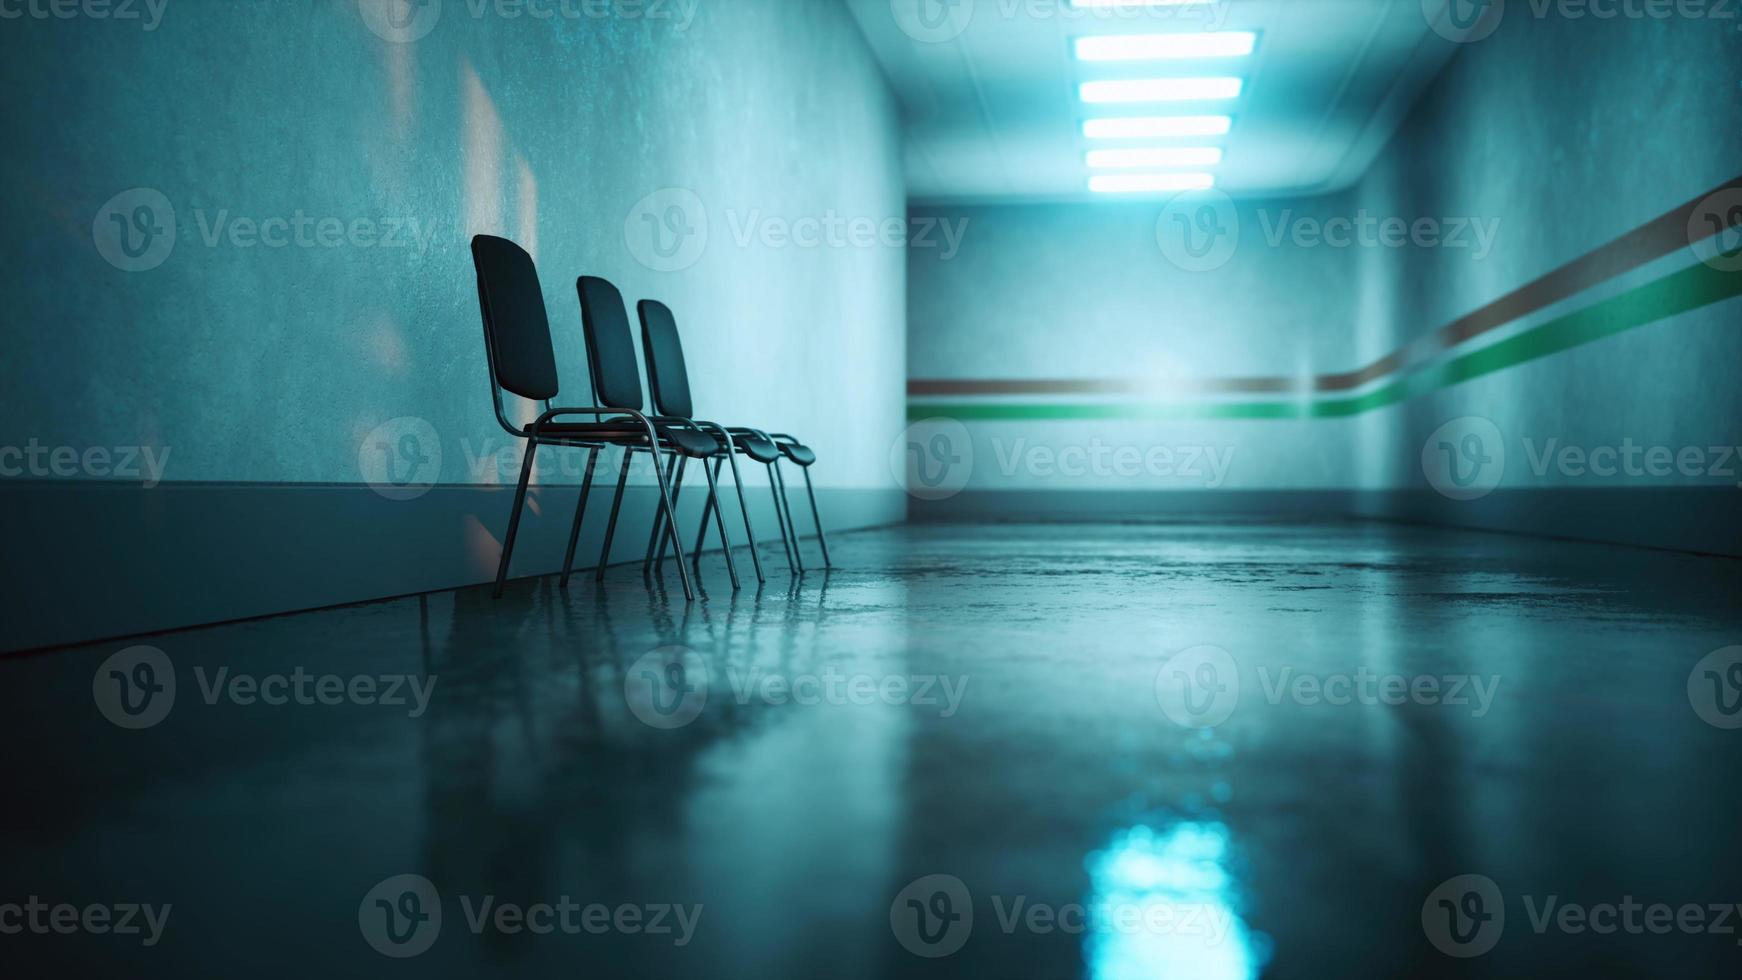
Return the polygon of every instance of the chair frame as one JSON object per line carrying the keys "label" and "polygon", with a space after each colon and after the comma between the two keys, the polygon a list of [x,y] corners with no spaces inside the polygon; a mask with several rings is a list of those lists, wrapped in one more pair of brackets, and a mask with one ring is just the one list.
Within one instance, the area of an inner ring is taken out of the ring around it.
{"label": "chair frame", "polygon": [[[802,574],[805,570],[799,545],[800,537],[790,506],[783,475],[778,464],[786,453],[781,446],[802,446],[795,437],[784,433],[772,435],[762,430],[746,427],[725,427],[713,422],[698,422],[662,415],[655,418],[672,418],[715,431],[723,447],[721,456],[731,464],[734,485],[759,582],[765,581],[736,459],[737,454],[749,455],[747,448],[734,437],[743,436],[760,439],[777,449],[776,459],[766,463],[775,512],[790,571]],[[643,354],[647,361],[648,391],[656,411],[665,412],[656,378],[655,355],[652,348],[648,312],[650,306],[662,307],[670,318],[675,333],[675,316],[665,304],[650,299],[637,303],[637,313],[642,326]],[[718,514],[725,506],[718,502],[716,485],[721,460],[717,456],[710,478],[710,494],[704,506],[701,525],[693,553],[698,557],[706,537],[707,521],[710,513]],[[823,555],[825,568],[833,568],[807,465],[801,465],[815,525]],[[660,537],[659,518],[656,514],[654,529],[650,535],[643,569],[650,567],[656,572],[662,571],[666,545],[661,540],[655,554],[655,543]],[[683,470],[679,464],[677,482],[681,484]],[[676,338],[681,359],[681,335]],[[674,500],[681,492],[681,485],[674,493]]]}
{"label": "chair frame", "polygon": [[[528,440],[498,567],[492,596],[500,598],[504,590],[538,448],[543,445],[588,450],[589,457],[564,564],[562,584],[565,588],[598,454],[611,444],[625,447],[625,465],[619,481],[619,500],[613,505],[612,522],[613,527],[630,456],[639,448],[651,452],[660,493],[660,510],[667,515],[674,515],[672,498],[658,454],[665,447],[650,417],[637,410],[603,406],[553,407],[551,398],[528,398],[542,406],[542,414],[524,429],[513,426],[506,413],[502,397],[504,390],[523,398],[529,397],[502,385],[497,363],[497,333],[482,270],[478,270],[478,287],[493,405],[497,422],[510,436]],[[562,435],[545,435],[544,428],[560,417],[589,416],[602,420],[609,416],[625,416],[645,432],[646,444],[642,446],[637,435],[633,444],[622,438],[585,439]],[[673,543],[680,557],[680,574],[686,599],[695,599],[691,581],[682,563],[681,542],[673,535]],[[609,528],[599,570],[601,579],[610,544]]]}

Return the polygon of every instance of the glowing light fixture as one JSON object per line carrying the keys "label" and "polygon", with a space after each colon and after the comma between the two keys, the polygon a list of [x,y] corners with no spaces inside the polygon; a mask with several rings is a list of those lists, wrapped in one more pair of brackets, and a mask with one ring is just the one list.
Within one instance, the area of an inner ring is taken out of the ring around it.
{"label": "glowing light fixture", "polygon": [[1215,147],[1154,147],[1089,150],[1087,154],[1087,165],[1092,168],[1107,169],[1153,167],[1197,167],[1214,166],[1222,162],[1223,150]]}
{"label": "glowing light fixture", "polygon": [[1215,179],[1212,174],[1200,172],[1178,172],[1173,173],[1120,174],[1091,176],[1088,189],[1096,193],[1133,193],[1202,190],[1214,188]]}
{"label": "glowing light fixture", "polygon": [[1090,81],[1080,85],[1080,96],[1083,102],[1092,104],[1115,103],[1224,100],[1238,98],[1243,88],[1243,79],[1236,77],[1184,77],[1172,78]]}
{"label": "glowing light fixture", "polygon": [[1252,54],[1258,36],[1253,32],[1193,32],[1144,35],[1109,35],[1078,38],[1075,44],[1076,57],[1081,61],[1101,62],[1239,57]]}
{"label": "glowing light fixture", "polygon": [[1083,121],[1083,135],[1091,139],[1193,137],[1225,135],[1231,130],[1232,119],[1227,116],[1208,115],[1198,116],[1122,117],[1091,119]]}

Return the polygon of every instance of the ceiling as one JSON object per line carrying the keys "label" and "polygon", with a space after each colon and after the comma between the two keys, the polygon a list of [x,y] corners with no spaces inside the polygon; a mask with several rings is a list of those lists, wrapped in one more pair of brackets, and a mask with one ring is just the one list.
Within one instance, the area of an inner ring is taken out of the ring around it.
{"label": "ceiling", "polygon": [[[1218,189],[1236,197],[1313,195],[1341,189],[1363,174],[1421,91],[1459,47],[1429,27],[1441,0],[1193,0],[1174,5],[1079,8],[1070,0],[846,0],[903,106],[909,198],[920,203],[947,203],[1089,200],[1086,149],[1113,146],[1221,145],[1224,160],[1214,168]],[[1084,35],[1198,32],[1257,31],[1257,49],[1248,57],[1201,61],[1090,63],[1075,60],[1072,41]],[[1101,79],[1244,74],[1243,94],[1230,102],[1086,106],[1078,100],[1077,83]],[[1199,113],[1233,115],[1233,129],[1226,136],[1112,142],[1087,140],[1081,132],[1084,118],[1114,115],[1171,115]],[[1075,0],[1135,4],[1141,0]]]}

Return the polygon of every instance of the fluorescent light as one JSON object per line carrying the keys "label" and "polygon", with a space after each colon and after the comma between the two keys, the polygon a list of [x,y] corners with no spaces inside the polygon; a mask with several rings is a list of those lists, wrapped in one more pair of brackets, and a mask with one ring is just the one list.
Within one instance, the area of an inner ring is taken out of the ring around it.
{"label": "fluorescent light", "polygon": [[1205,190],[1214,188],[1215,177],[1208,173],[1157,173],[1151,174],[1093,175],[1089,181],[1089,190],[1098,193],[1124,193]]}
{"label": "fluorescent light", "polygon": [[1233,99],[1239,96],[1243,88],[1243,79],[1235,77],[1187,77],[1173,78],[1096,81],[1081,83],[1080,96],[1083,102],[1093,104],[1107,103],[1184,101]]}
{"label": "fluorescent light", "polygon": [[1087,154],[1087,165],[1092,168],[1109,169],[1151,167],[1197,167],[1214,166],[1222,161],[1223,150],[1213,147],[1174,147],[1170,148],[1092,149]]}
{"label": "fluorescent light", "polygon": [[1090,119],[1083,122],[1083,133],[1086,138],[1097,139],[1184,137],[1224,135],[1230,131],[1232,121],[1229,116],[1205,116],[1122,117]]}
{"label": "fluorescent light", "polygon": [[1076,56],[1079,60],[1093,62],[1168,59],[1239,57],[1251,54],[1257,40],[1254,32],[1191,32],[1147,35],[1109,35],[1078,38],[1075,45]]}

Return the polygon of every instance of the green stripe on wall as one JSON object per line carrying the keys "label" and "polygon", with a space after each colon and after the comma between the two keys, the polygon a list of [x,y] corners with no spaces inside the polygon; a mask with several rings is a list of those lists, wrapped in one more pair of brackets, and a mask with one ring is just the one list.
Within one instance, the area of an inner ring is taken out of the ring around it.
{"label": "green stripe on wall", "polygon": [[1676,272],[1585,308],[1549,321],[1493,345],[1431,365],[1358,397],[1297,402],[1211,402],[1188,404],[1121,403],[909,403],[909,421],[939,416],[965,420],[1165,420],[1335,418],[1361,414],[1551,355],[1742,294],[1742,273],[1719,270],[1702,263]]}

